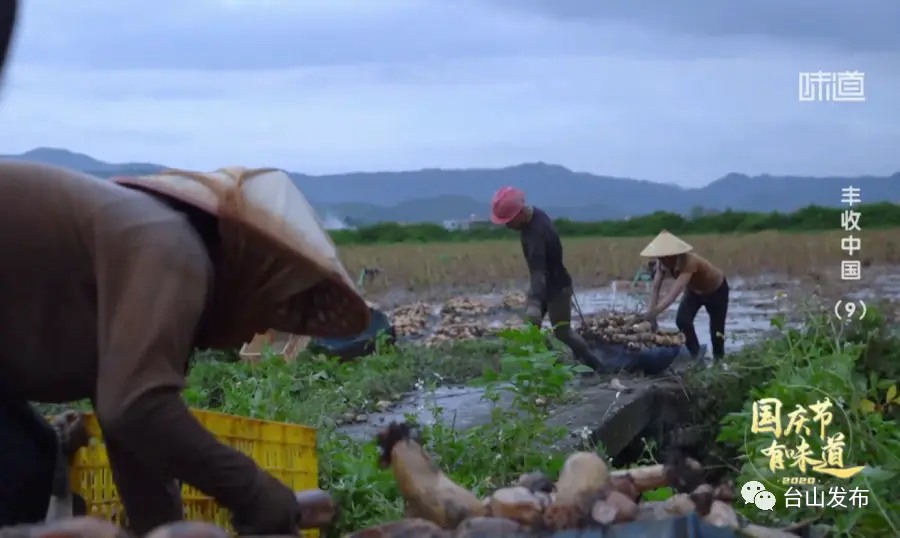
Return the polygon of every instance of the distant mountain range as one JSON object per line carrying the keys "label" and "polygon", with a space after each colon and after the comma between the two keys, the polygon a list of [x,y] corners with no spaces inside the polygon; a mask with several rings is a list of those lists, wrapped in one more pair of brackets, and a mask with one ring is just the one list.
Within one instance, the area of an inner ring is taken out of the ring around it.
{"label": "distant mountain range", "polygon": [[[491,196],[500,186],[513,185],[526,191],[531,202],[547,210],[552,216],[581,220],[608,220],[648,214],[659,210],[688,214],[698,209],[790,212],[811,204],[826,206],[840,206],[841,189],[851,185],[860,188],[863,202],[900,201],[900,171],[888,177],[812,177],[729,174],[701,188],[689,189],[670,184],[573,172],[562,166],[542,163],[527,163],[500,169],[425,170],[401,172],[375,172],[317,176],[295,173],[290,175],[310,201],[326,219],[335,217],[357,223],[390,222],[437,222],[486,217]],[[73,168],[104,178],[121,175],[137,175],[157,172],[166,166],[149,163],[110,163],[64,149],[38,148],[19,155],[0,156],[0,158],[33,161]]]}

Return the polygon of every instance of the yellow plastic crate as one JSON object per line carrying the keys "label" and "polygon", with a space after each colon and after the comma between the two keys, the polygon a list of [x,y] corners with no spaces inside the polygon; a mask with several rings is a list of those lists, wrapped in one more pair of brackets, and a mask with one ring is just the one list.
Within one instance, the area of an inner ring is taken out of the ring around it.
{"label": "yellow plastic crate", "polygon": [[[263,468],[294,490],[301,491],[318,487],[318,469],[316,451],[316,430],[305,426],[253,419],[206,411],[191,410],[195,417],[222,442],[248,455]],[[78,451],[71,469],[70,477],[73,491],[85,499],[88,514],[121,523],[123,508],[118,498],[98,422],[92,413],[85,413],[85,423],[91,438],[90,445]],[[216,504],[214,500],[194,488],[184,485],[182,493],[186,519],[211,522],[230,530],[230,512]],[[304,531],[303,536],[313,538],[318,536],[318,531]]]}

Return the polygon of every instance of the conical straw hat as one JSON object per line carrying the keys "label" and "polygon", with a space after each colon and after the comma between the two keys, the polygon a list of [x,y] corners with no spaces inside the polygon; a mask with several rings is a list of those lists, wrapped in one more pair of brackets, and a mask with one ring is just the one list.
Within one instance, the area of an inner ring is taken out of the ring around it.
{"label": "conical straw hat", "polygon": [[639,256],[654,258],[684,254],[693,250],[692,246],[670,233],[664,230],[655,237],[643,250]]}
{"label": "conical straw hat", "polygon": [[[369,310],[337,256],[335,247],[310,204],[285,172],[275,169],[250,169],[231,167],[208,173],[168,170],[156,175],[114,178],[118,184],[141,188],[179,200],[219,217],[224,254],[221,271],[236,288],[233,297],[224,297],[228,308],[235,310],[257,308],[256,315],[262,315],[273,325],[269,328],[294,334],[322,337],[351,337],[362,333],[369,325]],[[253,252],[254,259],[247,259],[246,252]]]}

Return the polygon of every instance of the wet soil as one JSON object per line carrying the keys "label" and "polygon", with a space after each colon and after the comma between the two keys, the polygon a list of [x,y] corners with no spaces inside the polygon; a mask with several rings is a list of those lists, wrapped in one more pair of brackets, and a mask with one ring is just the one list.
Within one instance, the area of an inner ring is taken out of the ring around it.
{"label": "wet soil", "polygon": [[[738,278],[729,283],[731,288],[727,327],[728,338],[727,347],[732,350],[742,347],[755,338],[764,335],[770,328],[770,321],[775,314],[791,311],[793,291],[800,289],[797,281],[769,280],[762,283]],[[575,328],[582,326],[581,315],[588,317],[607,313],[638,312],[646,309],[648,293],[640,289],[619,289],[617,285],[597,289],[577,290],[572,313],[572,323]],[[464,296],[487,305],[487,311],[480,315],[465,315],[467,322],[487,328],[496,328],[510,321],[521,319],[522,313],[521,308],[506,309],[501,306],[502,294],[470,294]],[[420,300],[427,303],[432,313],[427,320],[427,326],[420,335],[403,338],[405,342],[414,343],[425,340],[437,330],[444,321],[439,314],[447,299],[434,298],[430,301]],[[701,343],[708,348],[711,339],[708,327],[709,322],[707,313],[702,308],[694,321]],[[664,330],[675,330],[676,304],[659,317],[660,328]],[[549,319],[544,319],[544,327],[550,327]],[[376,301],[380,306],[386,303]]]}
{"label": "wet soil", "polygon": [[[627,453],[634,440],[656,432],[660,436],[679,425],[679,407],[685,400],[676,380],[618,377],[630,389],[625,392],[609,389],[607,377],[579,381],[572,387],[577,395],[576,402],[554,410],[549,423],[569,428],[573,445],[581,442],[580,435],[589,431],[594,440],[602,442],[612,456]],[[792,315],[801,303],[832,304],[837,298],[870,301],[900,299],[900,273],[888,269],[874,272],[872,277],[862,282],[841,282],[825,270],[803,280],[766,275],[749,278],[734,278],[729,281],[731,289],[727,329],[727,351],[733,351],[767,335],[771,329],[770,320],[777,314]],[[492,404],[483,399],[483,390],[471,387],[443,387],[429,394],[410,393],[393,409],[369,415],[365,422],[343,426],[341,430],[356,438],[372,438],[387,422],[404,420],[406,414],[413,414],[422,424],[436,419],[463,429],[487,423],[490,419]],[[383,308],[417,301],[429,301],[432,311],[427,334],[434,331],[441,322],[440,309],[448,297],[464,295],[492,305],[483,315],[471,317],[471,321],[489,326],[522,316],[520,311],[501,308],[501,293],[473,294],[435,292],[425,296],[418,296],[411,301],[408,295],[397,293],[374,300]],[[639,311],[646,308],[647,293],[615,282],[612,286],[597,289],[577,290],[576,303],[584,316],[613,312]],[[702,344],[709,346],[708,316],[702,309],[694,322]],[[677,307],[672,307],[659,319],[661,329],[675,329],[674,317]],[[579,312],[573,308],[573,326],[579,325]],[[510,396],[502,397],[498,405],[509,405]],[[437,406],[443,410],[433,418],[431,408]],[[422,338],[412,338],[407,343],[414,343]]]}
{"label": "wet soil", "polygon": [[[840,281],[834,271],[813,272],[806,279],[792,279],[776,275],[761,275],[751,278],[735,277],[729,279],[730,293],[726,333],[727,337],[726,351],[738,349],[758,338],[767,336],[771,328],[770,320],[777,314],[783,314],[790,318],[806,303],[830,306],[838,299],[852,299],[872,302],[880,300],[900,300],[900,271],[888,268],[870,268],[867,279],[857,282]],[[450,298],[466,297],[487,303],[491,308],[482,316],[466,316],[467,321],[486,327],[497,327],[508,321],[521,319],[522,309],[504,309],[500,305],[503,296],[502,292],[480,293],[472,291],[465,293],[460,290],[434,290],[430,293],[413,296],[405,292],[393,292],[374,300],[380,307],[387,310],[421,301],[430,305],[432,312],[428,326],[423,335],[404,339],[409,342],[421,341],[434,332],[442,322],[440,310]],[[572,323],[577,329],[581,324],[578,306],[585,317],[612,312],[635,312],[645,310],[649,295],[646,289],[632,288],[626,282],[614,281],[609,286],[593,289],[576,289],[575,304],[572,313]],[[709,319],[705,309],[700,309],[694,323],[700,342],[709,348],[711,337],[708,329]],[[660,316],[660,329],[675,330],[676,303]],[[550,327],[549,320],[545,319],[544,326]]]}
{"label": "wet soil", "polygon": [[[589,440],[603,445],[611,457],[620,454],[639,436],[644,435],[648,428],[673,428],[677,423],[677,412],[672,402],[679,399],[680,385],[670,379],[624,379],[625,390],[611,388],[607,381],[581,382],[574,389],[578,397],[573,403],[561,406],[551,411],[548,425],[565,428],[570,434],[559,449],[570,450],[579,448]],[[341,431],[358,440],[370,440],[389,423],[404,421],[407,415],[415,416],[418,423],[427,424],[437,420],[463,430],[489,423],[494,405],[508,406],[512,399],[510,394],[501,392],[501,399],[495,404],[484,399],[483,389],[468,387],[443,387],[429,394],[411,394],[396,408],[384,412],[371,414],[366,422],[342,427]],[[431,414],[434,408],[441,408],[437,416]]]}

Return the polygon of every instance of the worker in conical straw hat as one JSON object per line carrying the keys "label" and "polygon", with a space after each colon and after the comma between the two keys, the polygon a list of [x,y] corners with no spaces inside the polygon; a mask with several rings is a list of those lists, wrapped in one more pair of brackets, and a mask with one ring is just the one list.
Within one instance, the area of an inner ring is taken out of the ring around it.
{"label": "worker in conical straw hat", "polygon": [[[38,506],[49,485],[56,453],[46,436],[48,426],[29,407],[28,401],[60,403],[90,398],[102,431],[118,491],[136,536],[183,516],[177,482],[193,485],[233,512],[239,534],[296,534],[299,528],[319,523],[314,518],[330,501],[324,492],[301,497],[240,452],[221,443],[191,414],[180,395],[194,348],[234,349],[266,329],[320,337],[349,337],[362,333],[369,323],[369,311],[337,257],[336,250],[307,201],[285,172],[274,169],[229,168],[210,173],[177,171],[106,181],[78,172],[40,164],[9,161],[0,163],[0,198],[13,201],[0,215],[0,298],[0,341],[10,348],[0,354],[0,444],[6,456],[0,464],[0,506]],[[36,512],[9,510],[0,525],[33,521]]]}
{"label": "worker in conical straw hat", "polygon": [[[655,323],[658,315],[665,311],[682,294],[682,299],[676,315],[676,325],[685,336],[686,346],[691,354],[697,358],[700,351],[700,345],[694,327],[694,320],[701,306],[706,309],[710,320],[710,333],[714,359],[721,359],[724,355],[724,336],[729,297],[729,286],[723,272],[707,260],[693,252],[692,246],[669,232],[663,230],[640,252],[642,257],[658,259],[658,263],[651,289],[649,309],[645,317]],[[675,279],[674,284],[664,298],[659,299],[662,283],[667,278]]]}
{"label": "worker in conical straw hat", "polygon": [[496,224],[503,225],[520,232],[522,247],[530,275],[530,285],[526,303],[525,319],[539,327],[548,313],[556,337],[570,348],[576,358],[596,371],[603,371],[603,364],[590,350],[584,339],[571,328],[571,307],[573,295],[573,285],[571,277],[563,263],[563,245],[550,217],[540,209],[526,204],[525,193],[512,187],[503,187],[497,191],[493,198],[491,208],[491,220]]}

